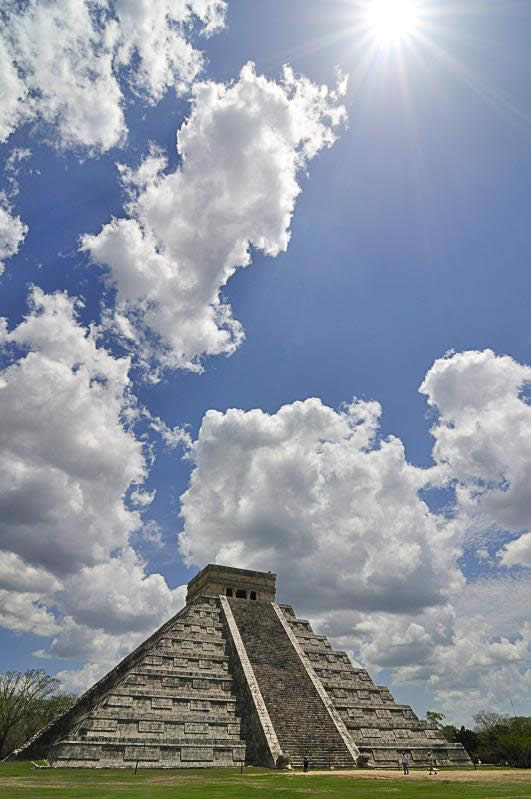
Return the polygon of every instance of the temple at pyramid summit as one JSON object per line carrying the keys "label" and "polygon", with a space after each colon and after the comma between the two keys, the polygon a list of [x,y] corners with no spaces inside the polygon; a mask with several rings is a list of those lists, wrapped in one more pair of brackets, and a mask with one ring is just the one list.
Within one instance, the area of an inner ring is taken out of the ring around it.
{"label": "temple at pyramid summit", "polygon": [[418,719],[409,706],[395,702],[387,687],[375,685],[366,670],[354,666],[345,652],[334,650],[325,636],[314,633],[309,621],[298,618],[290,605],[276,603],[276,574],[209,564],[189,582],[186,606],[76,701],[75,705],[29,740],[17,754],[20,758],[47,758],[52,766],[172,768],[254,765],[273,767],[289,762],[299,768],[306,756],[312,768],[351,768],[361,765],[397,768],[402,751],[407,751],[411,765],[427,765],[432,755],[439,765],[463,765],[471,763],[462,745],[448,743],[434,725]]}

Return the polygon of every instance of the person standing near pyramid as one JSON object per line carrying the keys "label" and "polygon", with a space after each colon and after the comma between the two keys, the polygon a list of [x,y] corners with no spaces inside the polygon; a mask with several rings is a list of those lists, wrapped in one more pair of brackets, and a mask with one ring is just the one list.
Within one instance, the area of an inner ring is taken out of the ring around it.
{"label": "person standing near pyramid", "polygon": [[404,776],[409,774],[409,762],[407,753],[403,751],[401,756],[401,760],[403,769]]}

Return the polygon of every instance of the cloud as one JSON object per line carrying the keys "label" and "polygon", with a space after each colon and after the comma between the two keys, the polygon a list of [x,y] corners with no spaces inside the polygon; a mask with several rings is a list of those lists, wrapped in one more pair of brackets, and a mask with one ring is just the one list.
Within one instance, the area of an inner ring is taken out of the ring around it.
{"label": "cloud", "polygon": [[21,591],[13,590],[12,583],[8,580],[4,589],[0,583],[0,626],[18,633],[31,633],[41,636],[50,636],[55,634],[60,630],[56,617],[45,605],[42,600],[41,595],[38,591]]}
{"label": "cloud", "polygon": [[0,584],[3,589],[31,593],[43,594],[47,595],[62,588],[62,584],[55,576],[45,569],[29,565],[13,552],[0,552]]}
{"label": "cloud", "polygon": [[484,706],[503,712],[531,713],[530,669],[531,633],[528,621],[528,610],[531,591],[529,580],[498,576],[468,583],[443,606],[436,606],[415,614],[365,613],[347,609],[338,614],[326,612],[316,615],[314,628],[331,637],[338,648],[347,650],[375,676],[383,669],[391,669],[393,690],[399,698],[406,684],[414,684],[424,689],[427,703],[445,713],[451,723],[470,724],[472,715]]}
{"label": "cloud", "polygon": [[0,40],[0,67],[5,83],[0,105],[0,141],[6,140],[19,124],[30,121],[43,122],[50,137],[60,148],[83,148],[95,155],[124,142],[127,133],[123,111],[124,99],[121,84],[126,82],[149,103],[157,103],[168,88],[174,87],[179,93],[187,89],[203,67],[203,55],[191,45],[189,39],[195,29],[207,36],[223,28],[226,3],[222,0],[190,0],[176,4],[166,0],[153,0],[134,3],[118,0],[114,3],[85,0],[30,0],[22,5],[13,3],[5,10],[2,36]]}
{"label": "cloud", "polygon": [[[131,545],[132,532],[156,544],[161,532],[122,499],[127,491],[137,508],[147,507],[153,496],[141,485],[148,471],[142,447],[125,420],[141,418],[170,444],[184,442],[192,467],[189,489],[180,497],[184,528],[178,542],[187,566],[214,562],[278,572],[280,599],[292,602],[300,615],[309,615],[315,627],[375,674],[390,668],[395,691],[409,683],[425,685],[432,704],[460,723],[469,723],[471,714],[486,705],[503,712],[531,712],[529,602],[531,587],[527,570],[529,534],[516,529],[527,513],[525,503],[508,513],[498,494],[510,493],[516,505],[521,502],[520,487],[529,467],[524,431],[529,407],[523,396],[529,370],[508,357],[487,352],[454,353],[434,363],[420,387],[439,416],[434,428],[434,466],[423,470],[406,462],[402,441],[393,436],[383,439],[379,431],[380,404],[359,399],[334,410],[315,398],[289,404],[270,414],[258,410],[207,411],[196,440],[136,407],[130,392],[127,358],[116,358],[96,344],[95,333],[77,323],[75,302],[63,294],[47,296],[35,288],[29,315],[10,333],[4,324],[2,338],[13,362],[0,373],[0,387],[6,411],[0,422],[3,457],[1,476],[0,624],[53,639],[37,653],[42,657],[76,658],[87,663],[81,671],[61,671],[65,686],[84,688],[183,605],[186,587],[170,588],[160,574],[152,574]],[[419,492],[428,485],[457,486],[453,513],[431,511]],[[478,540],[484,577],[466,578],[461,554]],[[496,550],[500,528],[513,537],[492,559],[484,555]]]}
{"label": "cloud", "polygon": [[14,216],[9,202],[4,192],[0,192],[0,276],[3,272],[5,267],[5,260],[15,255],[18,251],[26,236],[29,229],[27,225],[23,223],[19,216]]}
{"label": "cloud", "polygon": [[137,490],[132,491],[130,497],[131,504],[141,507],[144,507],[152,503],[154,499],[156,494],[156,490],[151,492],[147,491],[144,491],[140,489],[135,489]]}
{"label": "cloud", "polygon": [[[62,657],[83,657],[98,638],[106,641],[106,655],[110,657],[139,636],[145,636],[183,603],[183,588],[170,589],[161,575],[147,573],[146,565],[130,546],[131,534],[144,528],[139,510],[132,510],[123,498],[130,489],[138,505],[144,506],[154,497],[140,488],[148,473],[143,446],[128,423],[138,415],[128,376],[129,358],[117,358],[96,343],[96,330],[83,327],[76,318],[81,305],[63,293],[48,295],[33,287],[28,315],[9,333],[5,319],[0,327],[0,344],[9,363],[0,373],[0,623],[17,632],[24,631],[55,638],[41,654]],[[96,647],[94,659],[100,658]]]}
{"label": "cloud", "polygon": [[531,532],[529,532],[510,542],[498,553],[501,557],[501,563],[508,567],[517,565],[526,567],[531,569]]}
{"label": "cloud", "polygon": [[115,358],[96,345],[94,334],[77,324],[75,302],[63,294],[46,295],[36,287],[31,294],[31,311],[21,323],[9,333],[4,328],[3,345],[31,349],[0,373],[0,395],[3,409],[0,421],[0,519],[2,548],[15,553],[35,566],[43,566],[60,577],[78,569],[81,564],[95,564],[107,559],[110,549],[127,545],[129,534],[140,525],[138,514],[125,508],[122,497],[129,485],[143,482],[146,472],[141,445],[122,423],[121,414],[134,402],[129,390],[129,359]]}
{"label": "cloud", "polygon": [[464,352],[437,360],[427,374],[419,390],[427,396],[429,405],[436,409],[439,419],[431,431],[435,439],[433,454],[437,467],[433,476],[435,482],[456,481],[457,507],[464,527],[467,520],[472,525],[479,517],[481,529],[486,530],[491,526],[514,532],[520,532],[531,527],[531,505],[529,501],[529,486],[531,482],[531,408],[522,393],[531,380],[531,367],[520,364],[508,356],[498,356],[490,350]]}
{"label": "cloud", "polygon": [[159,434],[162,440],[168,449],[174,449],[181,445],[186,451],[191,445],[191,435],[186,429],[180,426],[169,427],[161,418],[152,415],[145,411],[145,415],[149,420],[149,428]]}
{"label": "cloud", "polygon": [[195,17],[203,34],[208,36],[218,32],[224,27],[226,4],[223,0],[191,0],[177,4],[171,0],[151,0],[133,4],[125,0],[118,0],[115,5],[118,24],[112,29],[117,31],[116,59],[118,64],[130,67],[134,58],[138,58],[138,65],[130,77],[131,85],[151,103],[158,102],[169,87],[175,87],[177,92],[184,92],[202,70],[204,60],[201,52],[195,49],[187,39]]}
{"label": "cloud", "polygon": [[271,416],[259,410],[247,411],[208,412],[189,454],[195,466],[188,491],[181,497],[184,531],[180,537],[180,549],[187,563],[199,565],[211,561],[278,572],[280,584],[295,603],[309,610],[356,608],[365,611],[409,612],[444,603],[449,592],[462,586],[462,578],[455,564],[457,554],[451,524],[441,524],[417,494],[424,481],[422,471],[406,463],[402,442],[394,437],[377,441],[379,403],[355,401],[338,412],[313,399],[287,405]]}
{"label": "cloud", "polygon": [[140,633],[153,629],[175,613],[183,606],[185,586],[170,590],[161,574],[146,574],[144,563],[131,548],[127,548],[117,557],[109,558],[106,562],[91,566],[85,566],[76,574],[64,581],[63,592],[57,596],[64,613],[75,618],[77,624],[96,629],[100,627],[110,634],[118,635],[131,632]]}
{"label": "cloud", "polygon": [[[456,619],[452,638],[449,642],[434,646],[424,659],[406,665],[394,671],[395,684],[415,682],[423,683],[431,693],[436,704],[454,721],[468,724],[473,713],[484,707],[502,712],[527,714],[531,711],[530,670],[531,642],[531,629],[527,620],[530,594],[529,582],[499,581],[498,585],[490,585],[486,580],[484,584],[467,586],[460,597],[455,598]],[[507,592],[513,597],[512,607],[498,610],[499,605],[507,605]],[[477,604],[477,598],[484,599],[485,603]],[[523,605],[514,607],[520,599]]]}
{"label": "cloud", "polygon": [[93,685],[107,673],[116,663],[116,661],[110,661],[97,664],[89,663],[77,670],[67,669],[59,671],[55,675],[61,682],[63,691],[80,695]]}
{"label": "cloud", "polygon": [[193,84],[193,111],[178,133],[177,142],[181,163],[174,172],[166,174],[167,162],[159,150],[153,150],[137,171],[121,166],[122,179],[129,195],[128,218],[116,219],[105,225],[98,235],[84,235],[81,246],[95,262],[109,267],[108,281],[117,288],[117,306],[114,316],[116,330],[125,342],[133,340],[146,359],[156,357],[164,367],[177,367],[201,371],[201,356],[234,353],[245,335],[229,304],[221,297],[221,290],[237,269],[249,265],[251,245],[273,257],[287,248],[290,236],[289,228],[296,198],[300,191],[296,175],[318,151],[333,144],[336,128],[346,117],[339,100],[344,83],[335,91],[316,85],[285,68],[281,84],[257,75],[252,64],[244,66],[238,80],[228,85],[207,82]]}
{"label": "cloud", "polygon": [[26,99],[28,89],[19,75],[6,42],[0,36],[0,73],[2,77],[2,90],[0,112],[0,142],[5,141],[21,121],[22,113],[22,104]]}
{"label": "cloud", "polygon": [[31,149],[19,147],[13,149],[9,154],[5,160],[4,167],[4,175],[7,183],[6,196],[11,199],[17,196],[19,192],[18,176],[21,170],[21,164],[31,157]]}

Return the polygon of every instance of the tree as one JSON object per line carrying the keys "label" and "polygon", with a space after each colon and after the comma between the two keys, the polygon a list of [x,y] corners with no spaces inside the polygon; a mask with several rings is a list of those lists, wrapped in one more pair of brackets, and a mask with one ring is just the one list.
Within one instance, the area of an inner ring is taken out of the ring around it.
{"label": "tree", "polygon": [[7,751],[12,751],[17,748],[29,739],[50,722],[71,707],[77,698],[75,694],[69,693],[61,693],[36,702],[31,713],[26,715],[20,724],[15,727],[14,731],[8,738],[8,744]]}
{"label": "tree", "polygon": [[510,721],[509,716],[492,711],[481,711],[474,715],[474,720],[477,724],[475,729],[478,739],[477,754],[483,762],[496,763],[506,759],[500,749],[498,742],[500,736],[508,732],[510,727]]}
{"label": "tree", "polygon": [[442,727],[441,723],[445,718],[445,714],[435,711],[426,711],[426,720],[430,723],[435,725],[439,729]]}
{"label": "tree", "polygon": [[457,728],[454,725],[448,724],[447,725],[443,725],[440,729],[441,732],[446,741],[450,743],[455,743],[458,732]]}
{"label": "tree", "polygon": [[481,710],[473,717],[476,724],[476,732],[491,733],[499,727],[505,727],[509,719],[508,715],[490,711]]}
{"label": "tree", "polygon": [[0,675],[0,756],[4,756],[22,743],[54,717],[66,709],[65,704],[70,705],[75,697],[71,695],[63,695],[59,693],[60,681],[41,670],[30,669],[25,672],[8,672]]}
{"label": "tree", "polygon": [[528,768],[531,766],[531,717],[514,717],[509,720],[509,728],[504,732],[498,736],[497,743],[498,747],[504,758],[513,766]]}
{"label": "tree", "polygon": [[466,728],[462,725],[455,735],[455,742],[461,743],[471,758],[476,759],[477,757],[479,738],[477,733],[471,730]]}

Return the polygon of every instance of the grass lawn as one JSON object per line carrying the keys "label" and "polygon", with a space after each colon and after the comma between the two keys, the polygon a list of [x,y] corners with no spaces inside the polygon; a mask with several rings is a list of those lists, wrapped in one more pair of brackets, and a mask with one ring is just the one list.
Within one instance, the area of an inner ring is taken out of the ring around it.
{"label": "grass lawn", "polygon": [[376,799],[384,794],[392,794],[398,799],[416,799],[422,797],[437,799],[531,799],[531,772],[506,772],[502,774],[486,771],[465,774],[462,781],[458,781],[458,774],[451,771],[429,778],[426,773],[412,773],[412,779],[397,774],[373,774],[366,772],[301,775],[247,768],[241,775],[239,769],[180,770],[140,770],[135,776],[132,770],[51,769],[47,770],[34,770],[29,763],[0,764],[0,799],[106,799],[182,799],[242,799],[247,797],[289,799],[339,799],[345,797],[360,799]]}

